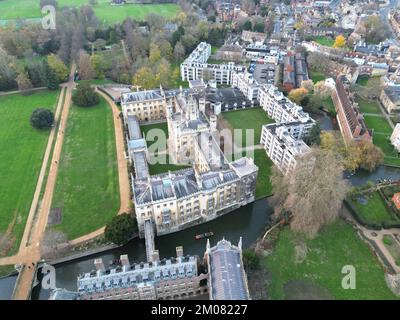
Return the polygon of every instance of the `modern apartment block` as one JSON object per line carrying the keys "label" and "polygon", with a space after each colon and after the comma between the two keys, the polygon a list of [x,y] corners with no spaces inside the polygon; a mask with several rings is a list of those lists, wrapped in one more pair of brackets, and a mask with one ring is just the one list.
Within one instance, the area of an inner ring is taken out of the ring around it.
{"label": "modern apartment block", "polygon": [[261,142],[268,156],[280,170],[284,174],[288,174],[296,167],[297,163],[301,157],[310,152],[310,148],[306,145],[302,139],[307,135],[315,124],[315,120],[310,117],[309,114],[303,111],[302,107],[292,102],[287,98],[273,85],[265,85],[259,88],[258,98],[260,105],[266,112],[268,116],[276,121],[276,124],[264,125],[262,129]]}
{"label": "modern apartment block", "polygon": [[302,107],[292,102],[275,86],[267,84],[260,87],[258,91],[258,100],[260,105],[270,118],[274,119],[278,123],[298,123],[298,130],[295,131],[295,138],[298,139],[307,134],[316,122],[309,115],[308,113],[304,112]]}
{"label": "modern apartment block", "polygon": [[362,113],[360,112],[349,91],[345,86],[344,81],[345,81],[344,76],[339,76],[336,80],[336,85],[335,90],[332,91],[332,99],[334,103],[337,114],[337,118],[340,129],[346,144],[352,141],[372,141],[373,131],[368,129],[364,121]]}
{"label": "modern apartment block", "polygon": [[185,60],[180,66],[181,76],[182,81],[186,81],[202,79],[205,75],[205,73],[208,73],[207,77],[215,80],[217,84],[231,85],[232,81],[233,75],[236,72],[240,72],[244,71],[245,67],[241,65],[237,65],[233,62],[229,62],[225,64],[212,64],[206,63],[211,54],[211,45],[205,42],[201,42],[196,48]]}
{"label": "modern apartment block", "polygon": [[247,276],[243,266],[242,253],[242,239],[241,237],[237,246],[232,245],[231,242],[224,239],[220,241],[212,248],[208,239],[207,243],[207,247],[205,255],[205,259],[207,262],[209,274],[209,294],[210,300],[249,300],[250,296],[248,288]]}
{"label": "modern apartment block", "polygon": [[304,141],[294,137],[298,135],[299,128],[297,123],[287,123],[285,124],[274,124],[264,125],[262,129],[261,142],[268,156],[284,175],[290,173],[305,154],[309,153],[311,150]]}
{"label": "modern apartment block", "polygon": [[244,72],[239,72],[234,74],[233,76],[232,83],[232,87],[237,88],[246,96],[246,98],[254,103],[257,99],[258,97],[258,93],[260,86],[254,78],[253,75],[246,71]]}

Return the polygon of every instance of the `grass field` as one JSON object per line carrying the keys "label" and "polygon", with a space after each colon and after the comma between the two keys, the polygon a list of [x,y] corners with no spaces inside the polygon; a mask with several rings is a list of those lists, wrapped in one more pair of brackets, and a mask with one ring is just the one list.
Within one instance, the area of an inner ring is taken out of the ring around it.
{"label": "grass field", "polygon": [[[323,229],[317,237],[312,240],[303,237],[294,233],[287,228],[281,230],[272,254],[265,258],[263,262],[266,270],[271,273],[271,281],[266,290],[272,299],[281,299],[290,298],[294,299],[309,298],[313,291],[316,298],[321,297],[321,292],[331,298],[338,299],[396,299],[387,286],[384,279],[384,272],[379,262],[370,249],[357,235],[351,226],[340,220]],[[342,268],[346,265],[353,265],[356,270],[356,290],[344,290],[341,285],[343,277]],[[303,291],[300,284],[304,284],[317,290]],[[295,289],[300,289],[296,297],[292,296]],[[293,283],[297,283],[297,288],[293,288]],[[291,290],[287,289],[292,284]]]}
{"label": "grass field", "polygon": [[49,131],[40,131],[31,127],[29,121],[32,111],[39,107],[51,109],[54,111],[59,91],[39,91],[31,95],[25,96],[16,94],[0,97],[0,209],[0,238],[9,230],[9,238],[13,244],[7,249],[0,247],[0,255],[15,253],[19,245],[25,226],[42,161],[44,152],[47,142]]}
{"label": "grass field", "polygon": [[64,232],[70,240],[93,231],[105,225],[118,211],[120,199],[119,194],[117,161],[114,128],[111,111],[105,100],[101,99],[99,105],[93,107],[83,108],[71,106],[60,163],[55,193],[52,207],[62,209],[62,220],[60,224],[53,226],[58,230]]}
{"label": "grass field", "polygon": [[259,168],[256,186],[256,198],[259,198],[271,195],[272,193],[272,186],[270,181],[271,169],[273,165],[272,161],[267,157],[265,150],[254,150],[254,162]]}
{"label": "grass field", "polygon": [[[222,114],[224,119],[228,122],[232,129],[242,129],[242,147],[246,147],[246,129],[250,129],[249,138],[252,143],[249,142],[249,145],[256,145],[260,143],[261,133],[262,129],[262,125],[267,124],[275,122],[267,116],[265,112],[262,108],[256,108],[252,109],[223,112]],[[234,142],[239,146],[239,142]],[[252,141],[253,137],[255,139]]]}
{"label": "grass field", "polygon": [[331,37],[317,36],[319,37],[314,37],[313,40],[314,41],[321,45],[325,46],[332,47],[335,42],[335,40],[330,38]]}
{"label": "grass field", "polygon": [[314,84],[320,81],[324,81],[327,78],[324,73],[317,71],[313,69],[312,69],[308,72],[310,73],[310,77],[314,83]]}
{"label": "grass field", "polygon": [[394,220],[393,218],[385,206],[384,201],[377,191],[372,193],[371,197],[368,196],[367,199],[368,202],[365,204],[361,204],[358,200],[352,201],[353,205],[358,211],[361,217],[367,222],[379,224],[382,224],[382,222],[387,221]]}
{"label": "grass field", "polygon": [[142,125],[140,128],[142,132],[143,137],[145,138],[150,152],[154,152],[151,146],[155,143],[160,143],[160,147],[158,151],[161,151],[166,150],[168,141],[168,126],[166,122],[165,123],[161,123],[146,125]]}
{"label": "grass field", "polygon": [[161,163],[149,164],[149,170],[151,175],[153,175],[163,173],[170,171],[174,171],[186,168],[190,168],[191,166],[182,165],[178,165],[170,163],[170,159],[168,155],[167,154],[165,155],[166,159],[166,163]]}
{"label": "grass field", "polygon": [[396,241],[392,235],[385,235],[383,239],[383,242],[386,247],[387,248],[394,259],[396,264],[399,266],[400,266],[400,246]]}
{"label": "grass field", "polygon": [[8,276],[10,274],[15,271],[15,269],[14,265],[3,265],[5,266],[0,266],[0,277]]}
{"label": "grass field", "polygon": [[391,134],[393,130],[392,129],[385,118],[380,116],[375,116],[365,115],[364,118],[366,124],[369,129],[374,129],[374,132],[378,133]]}
{"label": "grass field", "polygon": [[384,134],[374,133],[373,140],[374,144],[381,148],[385,155],[384,162],[386,164],[388,164],[400,166],[400,160],[399,155],[397,151],[393,146],[390,141],[390,135],[386,134]]}
{"label": "grass field", "polygon": [[355,100],[358,104],[361,111],[363,113],[381,114],[381,111],[377,103],[378,102],[366,100],[358,96],[356,96]]}
{"label": "grass field", "polygon": [[359,76],[356,83],[362,86],[366,86],[367,85],[369,80],[369,76],[365,75],[360,75],[362,76]]}
{"label": "grass field", "polygon": [[[122,6],[112,6],[109,4],[110,0],[97,0],[98,4],[93,7],[94,11],[100,22],[110,24],[123,21],[126,17],[132,17],[133,19],[144,20],[148,14],[155,13],[167,17],[173,17],[180,11],[180,7],[176,4],[130,4]],[[4,0],[0,2],[0,19],[15,19],[36,18],[41,17],[40,6],[40,0]],[[70,6],[79,6],[88,4],[88,0],[57,0],[59,7]]]}

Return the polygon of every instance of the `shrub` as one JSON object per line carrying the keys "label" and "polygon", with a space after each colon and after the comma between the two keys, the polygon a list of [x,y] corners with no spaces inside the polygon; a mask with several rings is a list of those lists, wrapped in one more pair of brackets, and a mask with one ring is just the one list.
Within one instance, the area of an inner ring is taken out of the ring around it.
{"label": "shrub", "polygon": [[124,213],[114,217],[106,226],[105,231],[105,239],[116,244],[121,245],[127,242],[134,234],[137,230],[137,224],[136,220],[132,215],[127,213]]}
{"label": "shrub", "polygon": [[383,240],[384,244],[390,246],[393,244],[393,240],[391,236],[387,235],[384,235]]}
{"label": "shrub", "polygon": [[245,266],[252,270],[254,270],[258,268],[260,263],[260,259],[254,251],[250,249],[247,249],[243,251],[243,261]]}
{"label": "shrub", "polygon": [[100,100],[99,96],[89,84],[85,83],[86,84],[79,84],[75,93],[72,99],[74,103],[78,106],[85,107],[93,106],[98,104]]}
{"label": "shrub", "polygon": [[37,129],[46,129],[51,127],[54,123],[54,116],[53,112],[47,109],[41,108],[39,108],[34,110],[30,118],[30,122],[33,127]]}

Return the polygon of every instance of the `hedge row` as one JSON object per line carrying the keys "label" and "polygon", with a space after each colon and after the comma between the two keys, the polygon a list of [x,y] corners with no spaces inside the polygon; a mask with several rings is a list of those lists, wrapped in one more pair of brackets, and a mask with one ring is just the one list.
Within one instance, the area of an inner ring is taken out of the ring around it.
{"label": "hedge row", "polygon": [[344,203],[346,207],[350,212],[356,221],[360,224],[369,229],[376,230],[395,228],[400,228],[400,221],[384,221],[381,223],[374,223],[367,221],[361,216],[356,208],[352,204],[350,199],[346,199],[345,198]]}

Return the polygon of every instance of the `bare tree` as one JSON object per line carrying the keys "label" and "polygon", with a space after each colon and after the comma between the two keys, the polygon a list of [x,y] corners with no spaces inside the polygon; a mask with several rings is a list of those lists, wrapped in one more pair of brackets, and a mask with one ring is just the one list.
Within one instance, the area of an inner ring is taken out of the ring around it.
{"label": "bare tree", "polygon": [[85,80],[92,79],[94,75],[94,73],[91,62],[90,57],[85,51],[81,50],[79,54],[78,65],[79,75],[82,80]]}
{"label": "bare tree", "polygon": [[303,157],[290,175],[283,176],[275,169],[271,178],[274,189],[274,193],[278,195],[275,200],[278,211],[286,211],[292,214],[290,225],[293,230],[305,233],[312,237],[325,225],[331,222],[337,218],[343,201],[350,188],[348,183],[343,177],[343,168],[341,160],[331,151],[318,148],[313,148],[311,152]]}

